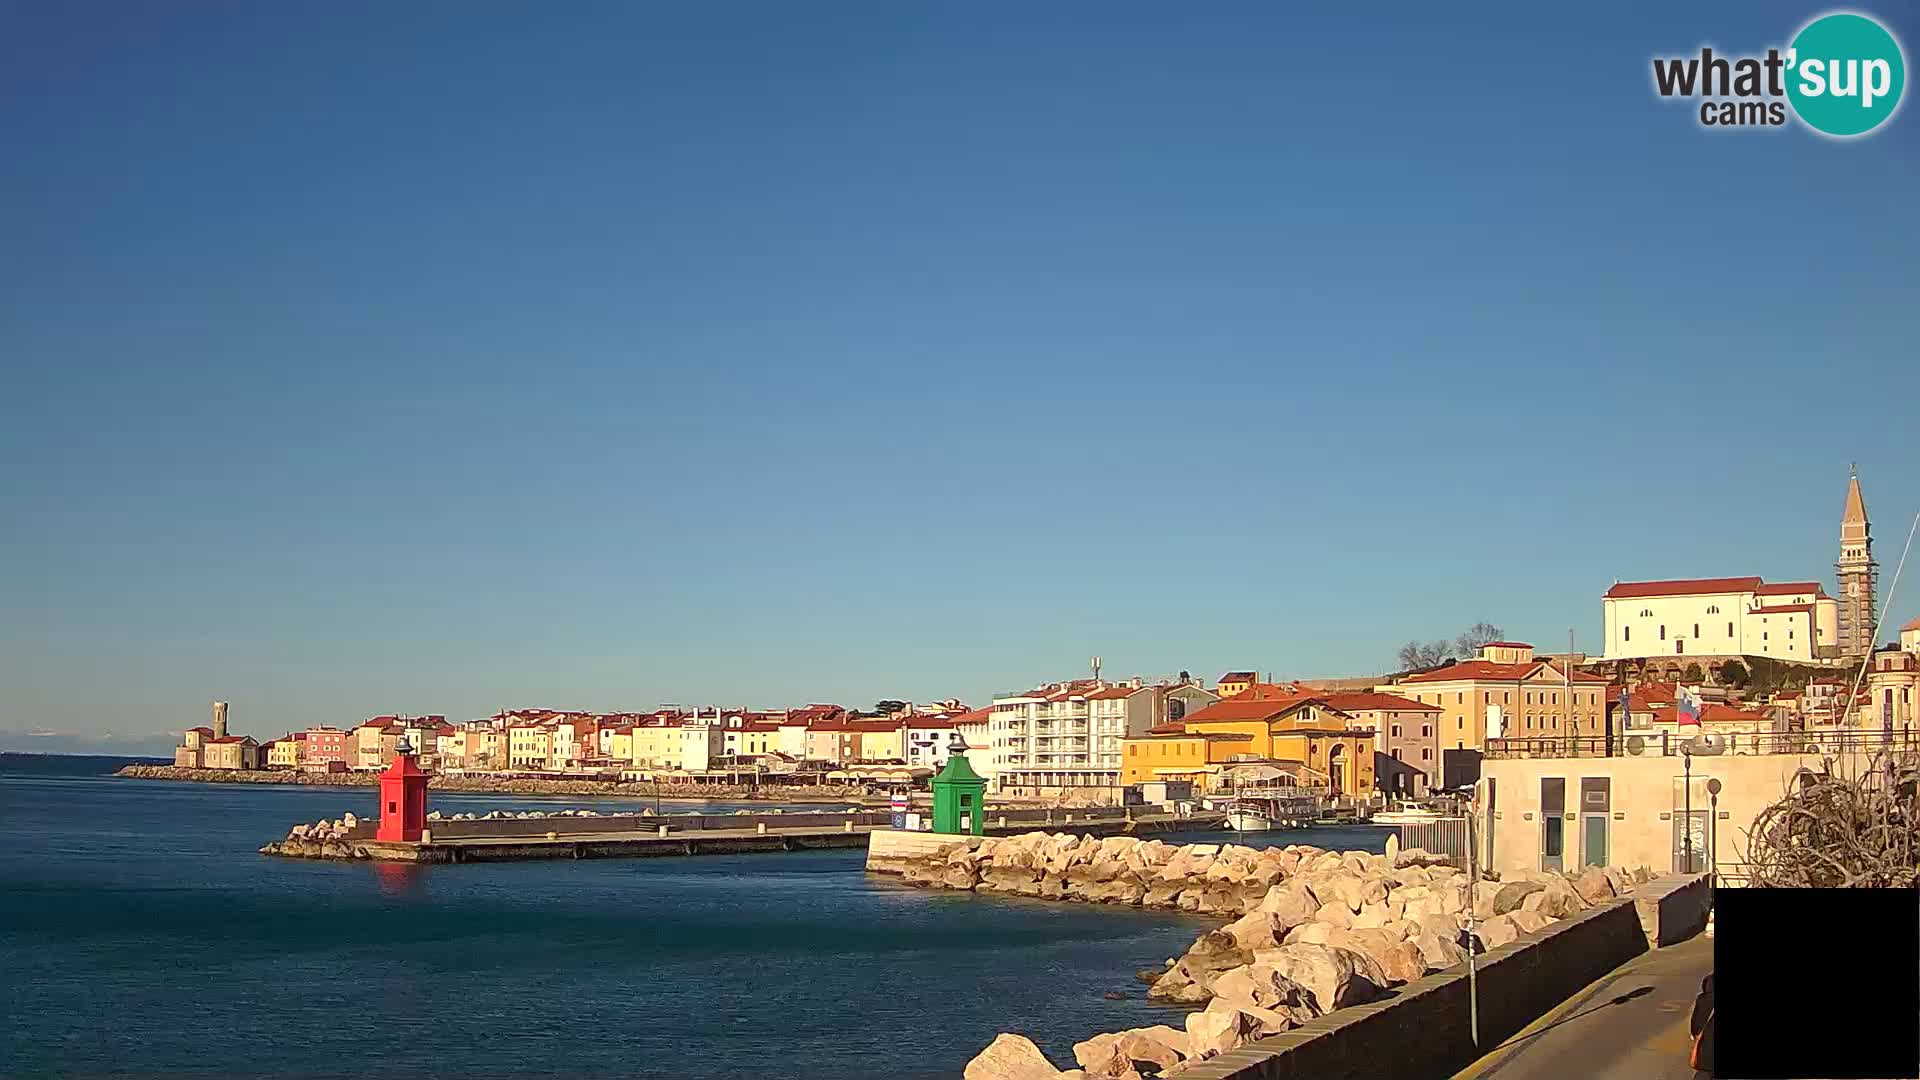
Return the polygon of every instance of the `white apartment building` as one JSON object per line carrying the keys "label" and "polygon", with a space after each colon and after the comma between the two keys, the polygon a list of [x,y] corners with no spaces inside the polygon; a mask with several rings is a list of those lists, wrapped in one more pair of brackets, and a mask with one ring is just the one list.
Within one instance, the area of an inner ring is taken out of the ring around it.
{"label": "white apartment building", "polygon": [[1167,688],[1143,687],[1138,678],[1122,684],[1094,680],[1074,680],[994,697],[989,728],[994,766],[998,769],[998,791],[1014,795],[1051,796],[1078,789],[1109,789],[1112,801],[1119,801],[1122,740],[1130,735],[1143,735],[1153,721],[1154,708],[1129,708],[1130,698],[1151,698]]}
{"label": "white apartment building", "polygon": [[1615,583],[1603,596],[1606,660],[1662,658],[1756,656],[1801,663],[1837,656],[1839,606],[1816,581],[1767,584],[1759,577]]}

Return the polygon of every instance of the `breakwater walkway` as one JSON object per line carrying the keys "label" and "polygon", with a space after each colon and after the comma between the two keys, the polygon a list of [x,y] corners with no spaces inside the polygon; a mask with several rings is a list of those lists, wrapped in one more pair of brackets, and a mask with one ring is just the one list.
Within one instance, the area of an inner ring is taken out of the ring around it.
{"label": "breakwater walkway", "polygon": [[[545,817],[432,821],[420,842],[377,841],[373,821],[295,827],[286,839],[263,845],[260,853],[282,857],[442,864],[556,859],[629,858],[780,852],[866,847],[874,831],[893,833],[888,812],[706,815],[657,817],[646,815],[585,817],[554,815]],[[1220,829],[1225,815],[1113,814],[1035,810],[1009,811],[1003,815],[989,815],[986,833],[995,836],[1023,833],[1041,825],[1057,833],[1100,837],[1162,835]]]}

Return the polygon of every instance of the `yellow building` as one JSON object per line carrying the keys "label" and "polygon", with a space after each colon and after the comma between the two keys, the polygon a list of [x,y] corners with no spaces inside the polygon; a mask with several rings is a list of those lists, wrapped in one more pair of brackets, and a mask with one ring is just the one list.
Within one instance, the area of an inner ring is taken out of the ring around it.
{"label": "yellow building", "polygon": [[1272,763],[1287,767],[1305,786],[1341,795],[1366,794],[1374,790],[1374,731],[1357,725],[1352,715],[1330,706],[1323,696],[1308,695],[1290,698],[1228,698],[1190,714],[1179,722],[1154,728],[1144,737],[1124,741],[1122,784],[1165,779],[1189,779],[1205,791],[1216,786],[1213,780],[1227,764]]}
{"label": "yellow building", "polygon": [[1480,657],[1409,677],[1376,689],[1440,708],[1437,736],[1439,749],[1481,749],[1491,730],[1505,737],[1604,736],[1607,679],[1575,670],[1570,676],[1549,662],[1534,658],[1532,646],[1498,641],[1482,649]]}
{"label": "yellow building", "polygon": [[1228,672],[1221,677],[1214,691],[1222,698],[1229,698],[1244,692],[1257,681],[1257,672],[1241,671],[1239,672]]}
{"label": "yellow building", "polygon": [[1153,781],[1186,781],[1193,784],[1197,793],[1212,791],[1213,779],[1233,756],[1248,754],[1252,736],[1242,734],[1187,734],[1176,722],[1142,736],[1122,739],[1121,785],[1128,786]]}
{"label": "yellow building", "polygon": [[702,772],[709,768],[713,759],[723,755],[726,729],[709,721],[657,721],[635,725],[632,734],[631,761],[636,770],[651,772]]}
{"label": "yellow building", "polygon": [[623,724],[601,730],[598,742],[598,752],[600,756],[623,762],[633,762],[634,726],[629,724]]}
{"label": "yellow building", "polygon": [[350,762],[353,768],[361,770],[380,770],[391,764],[402,733],[402,725],[397,717],[381,716],[372,719],[354,729],[352,733]]}
{"label": "yellow building", "polygon": [[544,770],[549,766],[553,744],[553,728],[543,725],[525,725],[510,727],[508,743],[508,763],[510,768]]}
{"label": "yellow building", "polygon": [[849,721],[848,728],[855,735],[854,760],[864,762],[906,762],[905,724],[899,721],[879,720],[875,721]]}
{"label": "yellow building", "polygon": [[271,741],[267,746],[267,766],[274,768],[297,768],[301,762],[301,751],[304,745],[304,733],[296,733]]}

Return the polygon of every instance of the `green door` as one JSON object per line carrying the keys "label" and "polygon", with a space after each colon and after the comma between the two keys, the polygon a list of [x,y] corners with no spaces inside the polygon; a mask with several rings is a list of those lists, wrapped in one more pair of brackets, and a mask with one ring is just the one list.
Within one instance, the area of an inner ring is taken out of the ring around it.
{"label": "green door", "polygon": [[1589,814],[1583,816],[1584,828],[1583,854],[1585,865],[1605,868],[1608,864],[1608,817],[1603,814]]}

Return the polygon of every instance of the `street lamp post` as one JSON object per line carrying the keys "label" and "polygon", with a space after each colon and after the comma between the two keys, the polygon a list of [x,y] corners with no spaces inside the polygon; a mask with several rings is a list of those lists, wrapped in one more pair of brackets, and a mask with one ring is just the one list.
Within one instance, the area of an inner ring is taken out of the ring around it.
{"label": "street lamp post", "polygon": [[1717,876],[1717,797],[1722,789],[1722,782],[1717,777],[1708,779],[1706,784],[1710,799],[1709,861],[1708,872]]}
{"label": "street lamp post", "polygon": [[1684,820],[1682,830],[1683,873],[1693,873],[1691,838],[1692,830],[1691,807],[1691,748],[1684,743],[1681,748],[1683,759],[1683,792]]}

